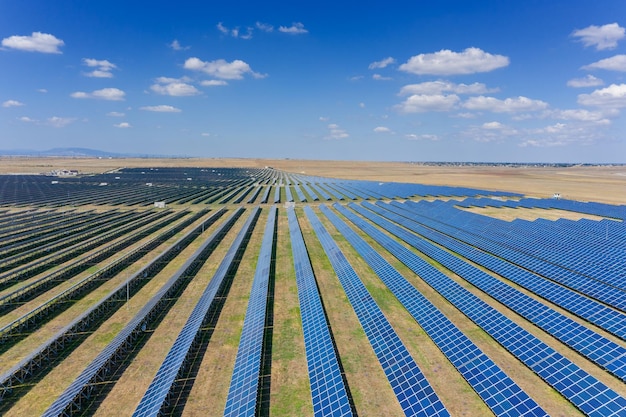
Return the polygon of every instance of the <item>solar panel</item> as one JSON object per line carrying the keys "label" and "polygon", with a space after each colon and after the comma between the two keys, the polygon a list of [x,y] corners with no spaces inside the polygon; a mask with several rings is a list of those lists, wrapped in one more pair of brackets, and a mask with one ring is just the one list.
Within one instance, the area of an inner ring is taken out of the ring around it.
{"label": "solar panel", "polygon": [[271,206],[257,263],[247,310],[245,317],[241,336],[223,416],[254,416],[257,405],[257,400],[263,342],[269,280],[270,276],[271,259],[274,241],[275,222],[277,209]]}
{"label": "solar panel", "polygon": [[[477,393],[496,415],[508,415],[531,416],[548,415],[535,402],[444,315],[377,252],[324,205],[319,208],[359,253],[420,325]],[[367,227],[366,222],[342,206],[334,204],[335,208],[343,214],[359,228]]]}
{"label": "solar panel", "polygon": [[[367,233],[422,278],[426,282],[490,335],[506,349],[514,355],[583,412],[599,416],[626,414],[626,399],[586,372],[552,348],[493,308],[489,305],[400,244],[374,228],[368,228]],[[421,239],[402,228],[355,204],[350,204],[351,208],[381,227],[400,238],[412,246],[417,245]],[[589,381],[591,388],[585,390],[583,395],[578,387],[581,380]],[[608,413],[612,409],[617,409],[618,413]]]}
{"label": "solar panel", "polygon": [[[626,382],[626,348],[591,330],[540,302],[477,268],[461,259],[423,240],[414,242],[418,249],[502,303],[591,360]],[[445,247],[458,253],[477,252],[472,248],[464,248],[452,238],[442,235],[418,225],[410,219],[386,211],[378,213],[393,219],[414,232],[426,235]],[[504,261],[485,254],[486,261],[482,264],[491,270],[493,264]],[[376,211],[376,206],[370,206]],[[390,205],[384,206],[393,209]]]}
{"label": "solar panel", "polygon": [[231,268],[234,258],[251,226],[256,218],[260,210],[257,206],[250,214],[204,291],[156,374],[154,378],[133,414],[136,417],[157,415],[166,402],[170,392],[201,326],[225,276]]}
{"label": "solar panel", "polygon": [[310,206],[306,206],[304,210],[337,275],[366,335],[405,414],[410,415],[420,414],[432,416],[449,416],[448,412],[411,356],[397,334],[363,284],[360,279],[330,235],[319,220]]}
{"label": "solar panel", "polygon": [[334,344],[315,279],[298,221],[293,208],[289,206],[287,210],[293,257],[304,337],[305,349],[312,399],[314,415],[319,417],[324,416],[351,416],[352,412],[350,402],[341,372]]}
{"label": "solar panel", "polygon": [[107,373],[109,365],[124,348],[141,330],[142,326],[160,306],[164,299],[175,290],[187,270],[193,267],[196,260],[216,241],[222,230],[226,230],[239,216],[244,209],[239,208],[210,236],[204,241],[200,247],[159,290],[115,337],[81,373],[45,412],[43,416],[58,416],[73,408],[80,410],[81,396],[90,390],[91,384]]}

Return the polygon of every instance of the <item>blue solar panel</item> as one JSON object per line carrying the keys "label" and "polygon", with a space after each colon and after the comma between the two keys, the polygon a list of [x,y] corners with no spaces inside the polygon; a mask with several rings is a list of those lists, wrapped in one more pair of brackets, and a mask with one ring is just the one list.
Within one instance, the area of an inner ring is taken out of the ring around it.
{"label": "blue solar panel", "polygon": [[448,416],[449,414],[404,345],[343,254],[312,210],[310,206],[306,206],[304,210],[337,275],[374,351],[401,406],[406,415]]}
{"label": "blue solar panel", "polygon": [[254,277],[248,306],[245,318],[224,412],[224,416],[254,416],[256,410],[264,332],[270,269],[273,245],[276,214],[277,209],[272,206],[268,217]]}
{"label": "blue solar panel", "polygon": [[89,385],[103,376],[107,371],[107,365],[115,360],[116,356],[132,338],[142,331],[141,327],[161,304],[161,303],[176,286],[189,268],[193,267],[196,259],[209,247],[215,243],[222,232],[228,228],[239,216],[243,209],[239,208],[210,236],[204,241],[200,247],[185,263],[159,290],[104,349],[53,403],[43,415],[49,417],[65,414],[72,407],[79,407],[81,395],[87,390]]}
{"label": "blue solar panel", "polygon": [[256,207],[251,213],[226,254],[193,310],[188,319],[160,367],[157,373],[134,412],[133,417],[157,415],[166,402],[169,394],[190,350],[200,328],[206,317],[207,313],[222,282],[232,265],[234,258],[260,209]]}
{"label": "blue solar panel", "polygon": [[[365,231],[380,244],[410,268],[439,293],[451,302],[461,311],[537,374],[583,412],[594,416],[619,415],[626,412],[626,399],[581,369],[568,359],[496,310],[406,248],[373,227]],[[370,212],[355,204],[350,204],[350,207],[386,230],[397,236],[412,246],[418,246],[421,239],[402,228]],[[583,394],[578,388],[581,380],[590,381],[592,388],[585,389]],[[608,408],[619,410],[614,414],[601,414]]]}
{"label": "blue solar panel", "polygon": [[341,373],[332,338],[308,255],[294,209],[290,207],[287,210],[298,293],[304,337],[305,348],[314,414],[316,416],[352,416],[350,403]]}
{"label": "blue solar panel", "polygon": [[[496,415],[508,415],[531,416],[548,415],[536,403],[444,315],[368,244],[326,207],[320,206],[321,210],[331,221],[375,271],[392,292],[437,345],[446,356]],[[366,222],[342,206],[335,203],[334,207],[361,229],[369,227]]]}
{"label": "blue solar panel", "polygon": [[[621,379],[626,381],[626,348],[604,337],[516,289],[469,264],[457,257],[424,241],[415,241],[416,248],[434,259],[463,278],[576,350]],[[467,247],[451,238],[437,233],[432,230],[420,226],[409,219],[393,213],[403,213],[389,205],[384,205],[389,211],[382,211],[374,206],[369,206],[380,214],[392,219],[413,231],[427,236],[442,245],[458,253],[471,255],[476,252],[474,248]],[[504,262],[503,260],[484,254],[483,259],[487,258],[482,264],[492,270],[494,264]]]}

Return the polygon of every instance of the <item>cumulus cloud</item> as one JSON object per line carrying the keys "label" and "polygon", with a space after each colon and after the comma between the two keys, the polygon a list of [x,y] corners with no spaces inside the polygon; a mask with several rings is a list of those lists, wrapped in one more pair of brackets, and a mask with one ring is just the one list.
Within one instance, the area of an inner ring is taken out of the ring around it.
{"label": "cumulus cloud", "polygon": [[593,91],[591,94],[580,94],[577,101],[580,105],[614,108],[626,107],[626,84],[612,84],[605,88]]}
{"label": "cumulus cloud", "polygon": [[105,89],[96,90],[90,93],[78,91],[70,94],[71,97],[81,99],[89,98],[106,100],[115,101],[119,101],[124,100],[125,92],[117,88],[103,88]]}
{"label": "cumulus cloud", "polygon": [[66,126],[74,122],[77,118],[72,118],[53,116],[46,119],[42,121],[42,120],[35,119],[25,116],[23,116],[17,119],[25,123],[31,123],[37,125],[49,126],[57,128],[61,128]]}
{"label": "cumulus cloud", "polygon": [[187,50],[191,48],[190,46],[182,46],[178,40],[176,39],[174,39],[168,46],[172,49],[176,51]]}
{"label": "cumulus cloud", "polygon": [[604,59],[582,67],[582,69],[588,70],[601,69],[607,70],[616,71],[626,72],[626,55],[622,54],[620,55],[616,55],[612,57]]}
{"label": "cumulus cloud", "polygon": [[489,122],[483,123],[482,128],[485,129],[491,130],[502,129],[505,127],[502,123],[495,121],[491,122]]}
{"label": "cumulus cloud", "polygon": [[117,124],[112,125],[117,128],[129,128],[131,127],[130,123],[126,122],[122,122],[118,124]]}
{"label": "cumulus cloud", "polygon": [[96,68],[96,69],[90,72],[84,74],[89,77],[102,78],[113,78],[112,70],[117,68],[117,66],[107,60],[99,60],[87,58],[83,58],[83,64],[89,67]]}
{"label": "cumulus cloud", "polygon": [[124,117],[125,115],[125,113],[112,111],[112,112],[107,113],[106,115],[110,117]]}
{"label": "cumulus cloud", "polygon": [[423,140],[438,141],[439,139],[440,138],[436,135],[432,134],[419,134],[421,135],[413,134],[406,134],[405,137],[410,140]]}
{"label": "cumulus cloud", "polygon": [[24,106],[24,103],[21,102],[16,100],[7,100],[2,103],[2,107],[7,108],[11,107],[15,107]]}
{"label": "cumulus cloud", "polygon": [[205,80],[200,82],[200,85],[205,86],[211,87],[214,86],[224,86],[229,84],[226,81],[222,80]]}
{"label": "cumulus cloud", "polygon": [[482,72],[488,72],[509,65],[509,58],[502,55],[494,55],[481,50],[480,48],[470,47],[461,52],[454,52],[450,50],[441,50],[438,52],[427,54],[420,54],[412,57],[398,68],[402,71],[419,75],[429,74],[432,75],[447,75],[470,74]]}
{"label": "cumulus cloud", "polygon": [[59,128],[64,127],[70,124],[76,120],[75,118],[69,118],[53,116],[47,119],[46,120],[45,124],[54,127]]}
{"label": "cumulus cloud", "polygon": [[578,109],[558,110],[558,109],[547,112],[546,116],[556,119],[563,120],[571,120],[585,122],[591,122],[599,124],[610,124],[610,121],[607,117],[619,115],[619,111],[614,109],[610,109],[606,111],[591,111],[584,109]]}
{"label": "cumulus cloud", "polygon": [[390,77],[385,77],[379,74],[373,74],[372,77],[372,79],[379,81],[385,81],[392,80],[392,78]]}
{"label": "cumulus cloud", "polygon": [[256,78],[264,78],[266,75],[254,72],[248,64],[241,60],[235,60],[229,63],[223,59],[205,62],[196,57],[193,57],[186,60],[184,64],[184,68],[189,70],[200,71],[220,79],[242,79],[245,74],[249,74]]}
{"label": "cumulus cloud", "polygon": [[477,94],[481,94],[499,91],[496,89],[488,89],[485,84],[476,82],[468,85],[466,84],[457,84],[447,81],[432,81],[416,84],[412,84],[404,86],[401,89],[399,95],[403,96],[417,94],[441,94],[445,92],[449,92],[457,94],[464,94],[468,95]]}
{"label": "cumulus cloud", "polygon": [[149,88],[157,94],[180,97],[183,96],[191,96],[200,94],[200,91],[192,85],[187,83],[189,80],[185,77],[180,79],[165,77],[160,77],[155,80],[157,82]]}
{"label": "cumulus cloud", "polygon": [[168,105],[158,105],[154,106],[145,106],[138,108],[141,110],[156,112],[177,113],[182,111],[182,110],[178,108]]}
{"label": "cumulus cloud", "polygon": [[43,89],[38,89],[37,92],[42,93],[47,93],[48,91],[49,90],[45,89],[41,88]]}
{"label": "cumulus cloud", "polygon": [[224,26],[222,22],[220,22],[216,25],[218,30],[225,35],[231,36],[235,38],[248,39],[252,39],[253,27],[248,27],[245,33],[242,34],[239,27],[236,27],[231,29]]}
{"label": "cumulus cloud", "polygon": [[379,61],[372,62],[368,67],[370,69],[381,69],[387,67],[387,66],[395,63],[396,61],[393,57],[388,57],[384,59]]}
{"label": "cumulus cloud", "polygon": [[415,94],[408,97],[404,102],[394,107],[399,111],[403,113],[430,112],[428,111],[448,111],[455,107],[460,100],[458,96],[454,94],[449,95],[435,94],[431,95],[421,94]]}
{"label": "cumulus cloud", "polygon": [[604,84],[603,80],[596,77],[592,75],[588,74],[585,78],[578,78],[572,79],[567,82],[567,86],[577,88],[591,87],[603,85]]}
{"label": "cumulus cloud", "polygon": [[268,24],[260,22],[256,22],[255,26],[258,29],[265,32],[273,32],[274,28],[271,24]]}
{"label": "cumulus cloud", "polygon": [[303,24],[299,22],[294,22],[291,27],[280,26],[278,30],[283,33],[294,34],[305,34],[309,31],[305,29]]}
{"label": "cumulus cloud", "polygon": [[592,25],[583,29],[577,30],[574,31],[571,36],[578,38],[579,41],[583,43],[585,47],[595,46],[596,50],[612,49],[616,47],[619,40],[623,39],[625,36],[625,29],[616,23],[612,23],[601,26]]}
{"label": "cumulus cloud", "polygon": [[382,126],[379,126],[373,129],[373,131],[377,133],[390,133],[392,132],[390,128]]}
{"label": "cumulus cloud", "polygon": [[549,105],[547,103],[540,100],[535,100],[521,96],[514,98],[509,98],[502,100],[493,97],[479,96],[477,97],[471,97],[462,104],[463,107],[470,110],[489,111],[499,113],[505,113],[534,111],[546,109]]}
{"label": "cumulus cloud", "polygon": [[11,36],[2,40],[2,46],[8,48],[32,52],[50,53],[59,54],[63,53],[59,49],[65,42],[57,38],[53,35],[39,32],[34,32],[29,36],[16,36],[18,35]]}
{"label": "cumulus cloud", "polygon": [[343,129],[339,127],[339,125],[332,123],[327,126],[329,130],[329,135],[325,137],[328,139],[343,139],[349,137],[349,134]]}

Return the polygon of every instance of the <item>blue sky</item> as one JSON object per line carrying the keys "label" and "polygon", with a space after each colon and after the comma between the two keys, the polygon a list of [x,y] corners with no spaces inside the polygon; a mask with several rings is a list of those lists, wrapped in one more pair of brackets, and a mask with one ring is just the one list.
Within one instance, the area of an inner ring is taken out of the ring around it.
{"label": "blue sky", "polygon": [[56,147],[85,147],[114,152],[207,157],[241,157],[403,161],[626,162],[626,2],[621,0],[593,1],[465,1],[327,2],[195,2],[189,1],[167,2],[3,0],[0,4],[0,149],[44,150]]}

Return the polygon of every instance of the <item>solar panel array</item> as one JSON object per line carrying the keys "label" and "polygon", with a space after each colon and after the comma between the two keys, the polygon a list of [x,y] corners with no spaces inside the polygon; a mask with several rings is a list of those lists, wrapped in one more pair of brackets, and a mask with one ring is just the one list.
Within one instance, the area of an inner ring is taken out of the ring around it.
{"label": "solar panel array", "polygon": [[223,230],[231,226],[244,210],[240,208],[234,212],[215,232],[208,237],[196,251],[158,291],[115,337],[62,393],[45,412],[43,416],[50,417],[64,415],[82,410],[81,400],[83,396],[87,396],[99,379],[101,381],[108,372],[109,365],[118,359],[127,346],[137,334],[143,332],[142,328],[149,319],[160,307],[163,302],[180,284],[187,270],[193,269],[197,259],[202,257],[206,250],[213,245]]}
{"label": "solar panel array", "polygon": [[[484,240],[478,236],[467,233],[464,228],[451,226],[434,220],[430,216],[433,211],[431,206],[420,203],[419,207],[411,204],[399,206],[393,202],[393,206],[401,208],[415,208],[411,212],[411,219],[416,223],[412,224],[413,229],[428,238],[449,248],[477,263],[532,291],[542,297],[597,325],[607,331],[626,341],[626,316],[612,308],[551,281],[531,270],[519,266],[514,263],[495,245],[483,245]],[[447,212],[436,205],[436,213]],[[485,252],[476,250],[476,248],[491,249]],[[418,223],[426,227],[419,227]],[[453,217],[447,216],[448,220]],[[392,206],[382,206],[392,208]]]}
{"label": "solar panel array", "polygon": [[273,248],[274,244],[274,234],[277,209],[273,205],[270,210],[259,255],[239,345],[224,412],[224,416],[254,416],[256,412],[264,332],[265,328],[267,299]]}
{"label": "solar panel array", "polygon": [[[591,330],[562,314],[516,289],[484,272],[454,255],[425,241],[415,241],[416,248],[502,303],[591,360],[615,375],[622,380],[626,382],[626,348]],[[380,212],[376,207],[369,205],[371,209],[415,232],[425,235],[432,236],[428,229],[418,226],[410,219],[388,212]],[[451,238],[437,239],[437,243],[442,244],[451,251],[459,248]],[[391,210],[392,206],[384,205]],[[495,263],[498,258],[492,258]],[[485,266],[489,267],[489,261]]]}
{"label": "solar panel array", "polygon": [[[284,172],[269,168],[126,168],[103,174],[60,178],[32,175],[0,176],[0,415],[79,415],[128,413],[138,404],[136,415],[220,413],[231,415],[287,414],[324,416],[328,415],[381,414],[389,404],[409,415],[486,414],[489,408],[496,416],[574,414],[574,409],[591,416],[626,416],[626,206],[552,199],[530,199],[518,194],[459,187],[337,179]],[[606,217],[600,220],[498,220],[495,207],[564,210]],[[267,221],[259,250],[242,250],[261,209],[255,208],[242,230],[230,230],[247,205],[268,204]],[[350,344],[349,333],[363,331],[377,358],[361,367],[362,355]],[[198,273],[205,261],[228,251],[212,281]],[[374,272],[362,276],[380,291],[370,294],[353,268],[352,260],[365,261]],[[405,308],[408,313],[385,317],[377,304]],[[385,260],[393,255],[410,268],[402,275]],[[350,310],[327,315],[323,305],[335,306],[338,301]],[[428,382],[411,355],[429,364]],[[159,340],[164,331],[178,337],[173,345]],[[275,201],[290,200],[284,212],[268,205]],[[134,378],[135,390],[124,385],[139,372],[146,377]],[[228,219],[217,221],[229,208],[237,208]],[[289,314],[298,314],[301,320],[277,320]],[[165,201],[167,210],[152,207],[155,201]],[[340,285],[343,289],[320,292],[320,288]],[[310,259],[307,249],[318,255],[325,259]],[[326,259],[337,273],[328,275]],[[401,341],[392,325],[404,330]],[[232,343],[241,329],[238,350]],[[336,343],[331,325],[341,332]],[[209,374],[213,385],[200,384]],[[205,226],[214,231],[205,239]],[[93,356],[83,364],[85,351]],[[191,294],[200,285],[205,292]],[[403,342],[413,346],[410,354]]]}
{"label": "solar panel array", "polygon": [[[369,235],[411,269],[504,347],[583,412],[591,416],[618,416],[626,412],[626,399],[545,343],[470,292],[400,244],[377,230],[367,230]],[[412,246],[418,246],[421,239],[406,230],[352,203],[351,208]]]}
{"label": "solar panel array", "polygon": [[310,207],[306,206],[304,210],[337,275],[367,337],[406,416],[420,415],[425,416],[449,416],[448,412],[404,345],[343,254]]}
{"label": "solar panel array", "polygon": [[207,313],[223,280],[231,268],[235,257],[259,212],[260,208],[256,207],[250,214],[204,291],[159,369],[157,373],[134,412],[133,417],[158,415],[160,409],[164,406],[173,387],[175,380],[181,369],[197,336],[199,330],[206,318]]}
{"label": "solar panel array", "polygon": [[304,338],[305,348],[314,414],[316,416],[349,416],[353,415],[350,402],[341,372],[329,324],[326,317],[299,224],[293,208],[289,207],[287,211],[295,272]]}
{"label": "solar panel array", "polygon": [[[320,206],[321,210],[368,263],[381,279],[420,325],[493,412],[496,416],[543,416],[548,415],[535,402],[465,335],[377,252],[326,207]],[[366,222],[342,206],[335,203],[334,207],[363,231],[369,227]]]}

